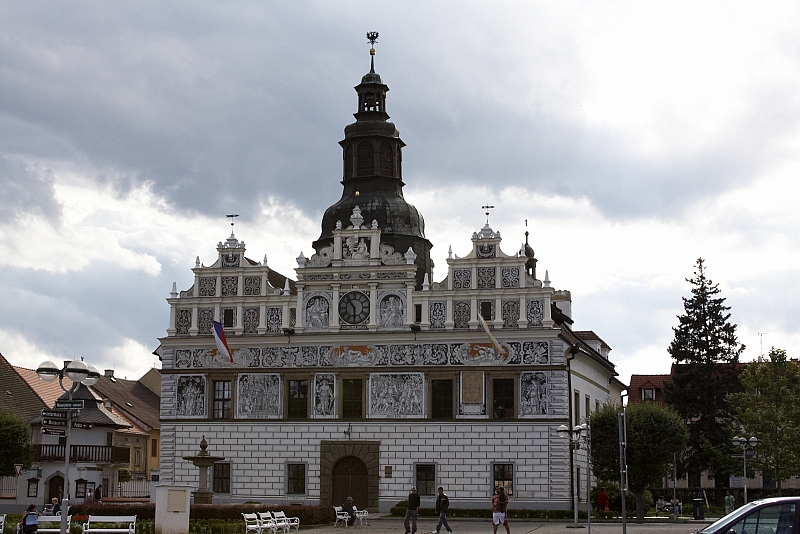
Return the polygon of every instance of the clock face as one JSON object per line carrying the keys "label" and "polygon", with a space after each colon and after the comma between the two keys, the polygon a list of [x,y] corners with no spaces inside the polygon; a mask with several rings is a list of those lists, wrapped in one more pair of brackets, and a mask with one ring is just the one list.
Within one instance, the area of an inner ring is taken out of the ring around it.
{"label": "clock face", "polygon": [[341,297],[338,308],[341,320],[349,324],[359,324],[363,322],[369,317],[370,309],[370,302],[367,295],[358,291],[354,291],[348,293]]}

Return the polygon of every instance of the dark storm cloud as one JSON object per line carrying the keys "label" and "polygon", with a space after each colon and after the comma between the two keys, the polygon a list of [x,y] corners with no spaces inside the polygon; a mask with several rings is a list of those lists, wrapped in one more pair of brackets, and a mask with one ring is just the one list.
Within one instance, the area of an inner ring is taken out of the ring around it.
{"label": "dark storm cloud", "polygon": [[[427,8],[428,17],[419,17],[398,8],[387,8],[382,17],[365,16],[362,3],[337,8],[311,3],[280,5],[255,3],[115,4],[102,3],[5,5],[0,63],[0,136],[4,147],[31,160],[59,159],[84,161],[94,180],[113,183],[120,191],[145,180],[182,211],[220,213],[235,209],[246,217],[269,194],[290,200],[307,211],[321,211],[340,195],[341,153],[337,143],[357,104],[353,87],[368,68],[365,29],[381,29],[377,69],[391,89],[387,107],[407,144],[405,173],[411,186],[415,176],[425,176],[427,186],[445,187],[454,182],[534,187],[543,193],[586,196],[609,217],[669,216],[693,201],[745,182],[759,170],[759,157],[773,146],[775,131],[765,136],[757,118],[744,118],[724,137],[695,150],[653,160],[629,150],[614,133],[550,109],[528,110],[518,104],[521,68],[535,68],[542,78],[560,75],[567,98],[580,93],[582,73],[573,42],[561,36],[555,48],[539,52],[534,66],[518,65],[504,54],[510,45],[498,26],[468,13],[462,20],[442,8]],[[797,113],[784,113],[779,99],[769,99],[768,112],[782,131],[794,123]],[[535,21],[539,32],[546,21]]]}
{"label": "dark storm cloud", "polygon": [[52,224],[57,225],[61,214],[61,206],[56,199],[53,186],[54,182],[52,171],[37,166],[32,168],[18,158],[0,154],[0,213],[0,220],[7,221],[33,216],[39,216],[45,218]]}

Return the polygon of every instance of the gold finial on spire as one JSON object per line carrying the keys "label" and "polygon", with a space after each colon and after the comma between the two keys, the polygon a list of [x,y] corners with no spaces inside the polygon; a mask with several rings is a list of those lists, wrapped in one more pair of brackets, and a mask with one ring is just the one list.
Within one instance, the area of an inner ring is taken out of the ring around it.
{"label": "gold finial on spire", "polygon": [[374,48],[374,45],[377,41],[379,36],[379,32],[367,32],[366,36],[371,45],[370,54],[372,56],[374,56],[376,52]]}

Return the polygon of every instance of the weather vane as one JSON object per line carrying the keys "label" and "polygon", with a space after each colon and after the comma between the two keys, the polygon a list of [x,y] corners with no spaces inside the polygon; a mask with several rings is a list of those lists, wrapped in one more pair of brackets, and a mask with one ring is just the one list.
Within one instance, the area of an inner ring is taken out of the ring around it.
{"label": "weather vane", "polygon": [[490,214],[488,210],[494,208],[494,206],[490,205],[484,205],[483,204],[482,209],[486,209],[485,214],[487,217],[486,225],[487,224],[488,226],[489,222],[489,214]]}
{"label": "weather vane", "polygon": [[377,32],[367,32],[366,36],[372,47],[374,48],[374,44],[378,41],[379,33]]}
{"label": "weather vane", "polygon": [[230,218],[231,222],[230,223],[232,228],[232,232],[233,234],[234,219],[237,217],[239,217],[239,214],[228,214],[227,213],[226,218]]}

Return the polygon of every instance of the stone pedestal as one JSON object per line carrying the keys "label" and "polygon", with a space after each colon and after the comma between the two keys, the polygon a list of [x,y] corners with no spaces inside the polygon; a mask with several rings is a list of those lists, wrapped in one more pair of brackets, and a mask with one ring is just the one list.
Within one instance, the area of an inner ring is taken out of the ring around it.
{"label": "stone pedestal", "polygon": [[188,534],[189,526],[191,486],[179,485],[156,485],[155,534]]}
{"label": "stone pedestal", "polygon": [[203,435],[200,445],[201,452],[194,456],[184,456],[183,459],[190,461],[199,469],[199,486],[198,491],[193,492],[194,500],[195,504],[212,504],[213,496],[213,492],[208,489],[208,468],[217,462],[224,460],[225,458],[221,456],[213,456],[207,450],[208,444]]}

